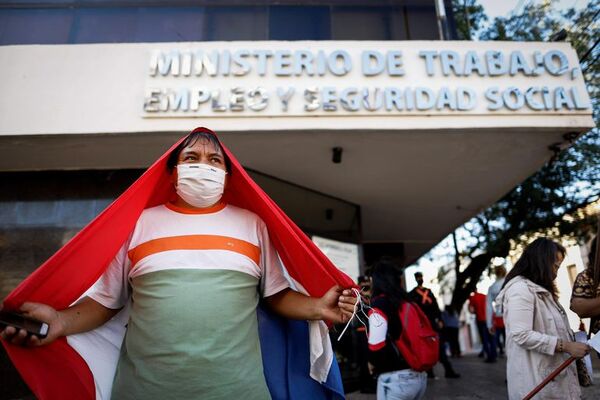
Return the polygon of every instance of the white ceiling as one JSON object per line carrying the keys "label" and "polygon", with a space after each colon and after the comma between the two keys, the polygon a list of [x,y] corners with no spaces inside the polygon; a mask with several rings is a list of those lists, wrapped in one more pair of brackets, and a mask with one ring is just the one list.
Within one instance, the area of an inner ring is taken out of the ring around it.
{"label": "white ceiling", "polygon": [[[547,146],[562,139],[563,129],[500,130],[488,129],[429,131],[296,131],[225,133],[220,136],[245,166],[290,182],[361,205],[363,242],[404,242],[408,261],[413,261],[437,243],[455,228],[495,201],[542,166],[553,155]],[[0,170],[75,169],[136,168],[147,166],[182,134],[176,133],[139,133],[103,135],[64,135],[25,137],[5,137],[0,139]],[[342,163],[334,164],[332,160],[332,147],[343,147]]]}
{"label": "white ceiling", "polygon": [[[481,130],[466,132],[447,131],[391,132],[326,132],[230,134],[224,140],[245,165],[281,178],[361,205],[363,236],[364,242],[404,242],[407,260],[414,260],[479,211],[492,204],[515,186],[542,166],[552,156],[547,145],[561,140],[561,132],[539,132]],[[333,164],[331,149],[338,146],[343,148],[342,164]]]}

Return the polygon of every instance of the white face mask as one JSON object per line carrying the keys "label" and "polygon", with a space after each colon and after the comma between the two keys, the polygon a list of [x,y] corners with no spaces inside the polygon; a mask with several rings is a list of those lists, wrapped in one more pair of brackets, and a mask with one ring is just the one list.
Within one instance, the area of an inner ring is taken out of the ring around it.
{"label": "white face mask", "polygon": [[202,208],[210,207],[218,202],[223,195],[226,172],[223,170],[206,164],[198,163],[192,164],[183,164],[177,165],[177,179],[176,192],[185,202],[195,207]]}

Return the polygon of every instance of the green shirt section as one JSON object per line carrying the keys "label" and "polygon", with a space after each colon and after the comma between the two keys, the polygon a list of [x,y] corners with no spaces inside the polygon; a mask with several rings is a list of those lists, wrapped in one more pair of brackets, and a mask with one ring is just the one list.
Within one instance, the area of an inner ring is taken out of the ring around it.
{"label": "green shirt section", "polygon": [[130,399],[195,399],[210,400],[214,399],[259,400],[270,399],[264,376],[259,342],[256,309],[258,303],[257,278],[241,272],[226,270],[171,269],[148,273],[132,279],[132,305],[130,318],[114,382],[112,396],[113,400]]}

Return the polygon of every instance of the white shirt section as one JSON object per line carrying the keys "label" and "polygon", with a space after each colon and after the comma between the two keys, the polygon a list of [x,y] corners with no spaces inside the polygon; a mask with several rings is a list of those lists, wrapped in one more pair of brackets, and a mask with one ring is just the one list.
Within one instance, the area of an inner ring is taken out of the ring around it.
{"label": "white shirt section", "polygon": [[131,291],[128,279],[128,274],[131,268],[131,263],[128,257],[127,253],[131,239],[131,236],[120,249],[101,277],[87,293],[87,296],[93,299],[104,306],[111,309],[121,309],[128,301]]}
{"label": "white shirt section", "polygon": [[144,258],[138,262],[128,275],[130,279],[147,273],[159,271],[165,269],[163,265],[169,265],[171,269],[220,269],[231,270],[246,273],[260,279],[262,275],[262,271],[258,264],[249,261],[246,256],[226,250],[170,250],[160,252]]}
{"label": "white shirt section", "polygon": [[380,344],[386,340],[387,333],[388,329],[388,323],[384,316],[382,315],[376,309],[370,313],[369,318],[369,326],[368,345],[376,345]]}
{"label": "white shirt section", "polygon": [[129,307],[126,307],[114,317],[106,323],[99,327],[91,331],[69,336],[66,338],[69,345],[74,348],[81,357],[85,360],[93,375],[96,389],[96,400],[110,400],[112,386],[120,354],[121,347],[125,333],[129,315]]}
{"label": "white shirt section", "polygon": [[[213,269],[234,270],[251,275],[259,279],[262,297],[268,297],[290,286],[283,273],[283,267],[269,237],[266,225],[257,215],[247,210],[228,205],[220,211],[204,214],[182,214],[162,205],[144,210],[137,222],[133,232],[88,295],[108,308],[117,309],[122,307],[126,304],[131,293],[131,279],[142,274],[169,269]],[[133,267],[128,256],[129,251],[148,241],[164,238],[194,235],[206,235],[230,237],[248,242],[260,249],[260,261],[258,265],[248,256],[225,250],[171,250],[154,253],[143,258]]]}
{"label": "white shirt section", "polygon": [[261,275],[260,291],[263,297],[268,297],[290,287],[290,283],[285,277],[283,264],[277,252],[270,239],[266,224],[257,215],[252,213],[256,217],[259,234],[259,246],[261,250],[260,266],[262,274]]}

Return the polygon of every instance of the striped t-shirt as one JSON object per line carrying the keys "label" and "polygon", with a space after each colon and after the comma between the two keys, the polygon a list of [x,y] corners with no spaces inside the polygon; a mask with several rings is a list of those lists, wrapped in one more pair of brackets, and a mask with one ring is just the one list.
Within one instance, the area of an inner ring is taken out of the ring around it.
{"label": "striped t-shirt", "polygon": [[145,210],[140,217],[130,237],[88,296],[109,308],[121,308],[131,300],[131,313],[113,387],[113,399],[146,398],[192,398],[213,399],[243,397],[247,400],[269,398],[263,375],[256,316],[259,294],[267,297],[289,287],[277,254],[269,239],[266,224],[255,214],[232,205],[219,204],[208,209],[193,211],[168,204]]}

